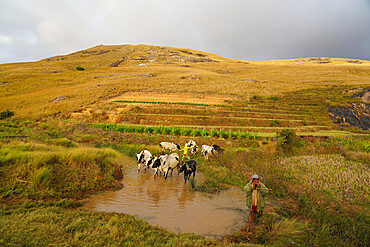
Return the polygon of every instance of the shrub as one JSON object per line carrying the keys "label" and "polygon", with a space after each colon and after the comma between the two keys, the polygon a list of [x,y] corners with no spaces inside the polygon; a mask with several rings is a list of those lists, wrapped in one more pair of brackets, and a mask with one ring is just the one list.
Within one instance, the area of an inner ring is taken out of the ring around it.
{"label": "shrub", "polygon": [[14,117],[14,112],[12,111],[7,110],[5,111],[0,112],[0,120],[1,120],[12,117],[13,115]]}
{"label": "shrub", "polygon": [[278,97],[277,96],[274,96],[267,98],[275,102],[278,101]]}
{"label": "shrub", "polygon": [[280,121],[278,120],[273,120],[270,124],[271,127],[277,125],[281,124],[280,123]]}
{"label": "shrub", "polygon": [[82,68],[84,67],[78,66],[77,65],[76,70],[80,71],[84,71],[86,69]]}
{"label": "shrub", "polygon": [[292,144],[295,136],[296,136],[295,132],[291,129],[285,129],[280,132],[277,132],[277,138],[280,144],[280,145],[285,146]]}

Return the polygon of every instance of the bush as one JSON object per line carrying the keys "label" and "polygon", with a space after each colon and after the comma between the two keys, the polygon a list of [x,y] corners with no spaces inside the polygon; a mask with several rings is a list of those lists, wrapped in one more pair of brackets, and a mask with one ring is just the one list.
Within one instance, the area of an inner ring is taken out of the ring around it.
{"label": "bush", "polygon": [[270,124],[271,128],[272,127],[276,125],[279,125],[280,123],[280,121],[278,120],[273,120]]}
{"label": "bush", "polygon": [[13,115],[14,117],[14,112],[8,110],[0,112],[0,120],[1,120],[12,117]]}
{"label": "bush", "polygon": [[285,129],[280,132],[277,132],[277,138],[281,146],[287,146],[292,144],[294,139],[296,135],[294,131],[291,129]]}
{"label": "bush", "polygon": [[274,96],[267,98],[275,102],[278,101],[278,97],[277,96]]}
{"label": "bush", "polygon": [[78,66],[77,65],[76,70],[80,71],[84,71],[86,69],[82,68],[84,67]]}

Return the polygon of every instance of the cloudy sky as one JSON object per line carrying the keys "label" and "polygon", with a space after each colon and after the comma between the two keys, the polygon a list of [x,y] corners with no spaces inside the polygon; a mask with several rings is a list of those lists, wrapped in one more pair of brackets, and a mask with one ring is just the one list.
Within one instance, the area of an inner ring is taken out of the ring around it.
{"label": "cloudy sky", "polygon": [[248,60],[265,60],[320,56],[370,59],[370,0],[0,0],[0,63],[33,61],[56,55],[61,55],[103,44],[143,44],[189,48],[215,53],[227,57]]}

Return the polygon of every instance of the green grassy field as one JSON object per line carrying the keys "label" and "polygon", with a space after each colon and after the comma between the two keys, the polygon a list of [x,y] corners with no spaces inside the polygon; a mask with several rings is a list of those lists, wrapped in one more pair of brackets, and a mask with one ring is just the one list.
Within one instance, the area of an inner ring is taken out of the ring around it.
{"label": "green grassy field", "polygon": [[[336,125],[329,119],[328,108],[362,100],[352,95],[360,89],[368,87],[370,78],[370,63],[366,61],[331,58],[313,58],[277,61],[251,62],[229,59],[212,54],[192,50],[149,46],[98,46],[87,50],[30,63],[0,64],[0,112],[11,111],[15,116],[5,116],[0,122],[0,197],[1,203],[0,232],[0,244],[6,246],[37,245],[135,245],[140,241],[141,245],[172,246],[242,246],[265,245],[287,246],[293,242],[302,246],[367,246],[369,242],[369,190],[370,135],[368,131],[346,125]],[[277,205],[261,218],[256,228],[250,234],[243,230],[216,241],[190,234],[174,234],[128,215],[80,211],[76,201],[98,191],[120,188],[121,168],[118,164],[121,154],[134,157],[136,152],[146,148],[153,153],[159,152],[158,143],[165,140],[183,144],[190,139],[195,140],[198,144],[219,145],[227,151],[207,161],[200,155],[194,157],[205,177],[203,183],[193,183],[189,189],[213,192],[224,189],[229,185],[243,186],[253,173],[259,173],[268,187],[273,189],[269,198],[277,201]],[[77,70],[78,65],[86,70]]]}

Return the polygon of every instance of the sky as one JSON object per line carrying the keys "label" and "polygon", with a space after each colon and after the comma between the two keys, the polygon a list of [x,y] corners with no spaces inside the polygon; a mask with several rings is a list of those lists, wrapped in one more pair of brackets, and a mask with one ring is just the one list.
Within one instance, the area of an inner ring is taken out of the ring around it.
{"label": "sky", "polygon": [[67,54],[99,45],[142,44],[188,48],[213,53],[230,58],[256,61],[308,57],[332,57],[353,58],[370,60],[370,0],[0,0],[0,63],[35,61],[54,56]]}

